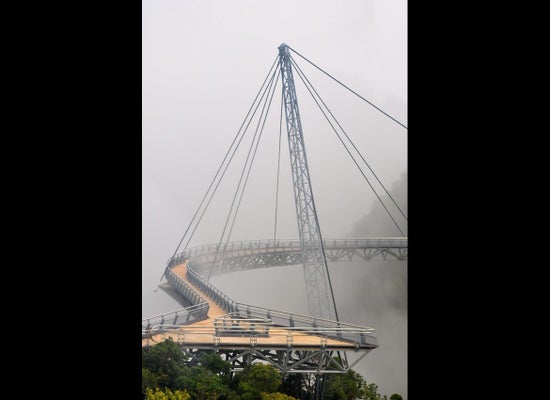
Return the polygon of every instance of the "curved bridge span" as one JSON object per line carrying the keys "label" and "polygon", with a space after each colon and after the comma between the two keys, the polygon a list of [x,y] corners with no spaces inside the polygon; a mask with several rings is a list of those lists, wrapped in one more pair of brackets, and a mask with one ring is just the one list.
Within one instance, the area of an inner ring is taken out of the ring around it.
{"label": "curved bridge span", "polygon": [[[148,347],[169,338],[179,344],[191,364],[199,362],[199,353],[204,350],[219,352],[232,364],[232,371],[238,371],[256,360],[270,363],[284,373],[341,373],[349,370],[370,351],[379,345],[372,328],[266,308],[235,302],[210,283],[206,277],[209,273],[220,274],[251,269],[301,264],[303,258],[308,256],[307,252],[302,252],[300,242],[296,240],[258,240],[260,241],[233,242],[223,246],[211,245],[193,247],[170,259],[165,272],[166,281],[160,287],[185,307],[183,309],[148,318],[142,321],[142,347]],[[323,244],[327,260],[335,262],[365,260],[380,257],[384,259],[407,260],[407,238],[370,238],[366,239],[324,239]],[[346,354],[348,350],[364,352],[351,366],[348,362]],[[332,357],[334,351],[343,351],[345,361],[340,363]]]}
{"label": "curved bridge span", "polygon": [[[201,274],[207,276],[210,270],[211,275],[216,275],[251,269],[302,264],[304,256],[309,257],[308,251],[302,252],[300,240],[256,240],[250,241],[231,242],[221,246],[216,244],[197,246],[178,254],[168,262],[168,268],[180,263],[186,259],[192,260],[195,270]],[[334,262],[339,262],[367,260],[378,258],[385,260],[399,260],[404,261],[408,259],[408,237],[384,238],[377,238],[323,239],[323,247],[327,261]]]}

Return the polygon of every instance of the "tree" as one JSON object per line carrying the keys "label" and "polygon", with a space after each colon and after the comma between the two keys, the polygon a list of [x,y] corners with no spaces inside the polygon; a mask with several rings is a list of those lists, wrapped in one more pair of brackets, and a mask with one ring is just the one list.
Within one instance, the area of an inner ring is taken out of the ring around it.
{"label": "tree", "polygon": [[272,393],[278,390],[282,383],[282,377],[279,371],[271,365],[263,364],[254,364],[246,366],[244,370],[239,374],[238,381],[238,392],[241,396],[243,400],[256,400],[260,399],[262,393]]}
{"label": "tree", "polygon": [[382,395],[378,393],[378,386],[373,383],[367,384],[366,381],[363,387],[364,391],[364,394],[362,398],[366,400],[387,400],[387,396],[386,395]]}
{"label": "tree", "polygon": [[184,391],[190,395],[193,400],[236,399],[236,393],[229,387],[231,383],[230,374],[230,364],[214,353],[205,353],[199,357],[201,365],[191,367],[186,365],[186,359],[184,354],[176,343],[172,339],[168,339],[142,352],[142,389],[145,394],[146,388],[153,389],[157,388]]}
{"label": "tree", "polygon": [[154,389],[158,388],[158,379],[156,375],[149,370],[145,368],[142,368],[142,393],[145,393],[145,389],[147,388]]}
{"label": "tree", "polygon": [[[349,369],[345,374],[328,374],[324,376],[324,400],[352,400],[356,399],[371,400],[388,400],[387,396],[378,393],[378,386],[373,383],[367,383],[361,375],[352,369]],[[392,394],[389,400],[402,400],[402,397],[398,394]],[[334,361],[341,364],[340,357],[334,357]]]}
{"label": "tree", "polygon": [[222,381],[222,377],[214,373],[203,366],[199,365],[200,366],[188,367],[184,367],[181,374],[175,380],[174,387],[180,390],[187,390],[193,399],[194,400],[214,400],[227,395],[229,389],[227,385]]}
{"label": "tree", "polygon": [[311,389],[309,388],[313,387],[312,383],[307,375],[299,374],[286,374],[283,378],[282,385],[280,389],[282,392],[292,396],[298,399],[307,400],[313,400],[314,397]]}
{"label": "tree", "polygon": [[162,390],[157,388],[153,391],[150,387],[145,389],[146,400],[190,400],[191,396],[186,391],[182,391],[176,390],[173,393],[170,389],[166,388]]}
{"label": "tree", "polygon": [[166,387],[171,389],[175,389],[175,379],[181,374],[185,364],[184,355],[178,345],[170,338],[155,345],[147,350],[143,348],[142,355],[142,367],[150,371],[156,377],[158,386],[162,388]]}
{"label": "tree", "polygon": [[364,395],[363,387],[365,382],[361,375],[350,368],[346,373],[340,374],[329,374],[325,375],[324,399],[329,400],[351,400],[360,398]]}
{"label": "tree", "polygon": [[199,358],[201,363],[205,368],[214,373],[222,377],[222,381],[226,384],[230,384],[230,376],[231,364],[228,362],[223,360],[219,354],[213,353],[203,353]]}
{"label": "tree", "polygon": [[[186,365],[187,360],[177,344],[169,339],[164,342],[157,344],[148,351],[144,350],[142,354],[142,390],[145,400],[280,400],[313,399],[312,381],[308,383],[303,376],[289,374],[284,379],[278,370],[270,364],[255,364],[246,366],[242,372],[238,373],[231,379],[229,362],[223,360],[217,353],[209,352],[199,356],[200,365],[192,366]],[[356,399],[373,400],[388,400],[387,396],[378,394],[377,384],[367,384],[361,375],[350,369],[346,373],[328,374],[324,375],[324,400],[352,400]],[[392,394],[389,400],[403,400],[399,394]],[[334,363],[341,364],[341,360],[335,356]]]}
{"label": "tree", "polygon": [[261,395],[261,400],[297,400],[296,398],[280,392],[268,393],[263,392]]}

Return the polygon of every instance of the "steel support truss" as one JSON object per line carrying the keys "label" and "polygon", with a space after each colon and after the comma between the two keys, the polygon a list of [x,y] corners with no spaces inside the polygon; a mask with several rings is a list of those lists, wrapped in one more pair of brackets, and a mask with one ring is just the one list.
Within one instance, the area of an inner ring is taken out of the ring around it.
{"label": "steel support truss", "polygon": [[[204,245],[190,248],[171,259],[168,268],[181,262],[185,259],[193,259],[198,272],[204,273],[211,270],[213,275],[228,273],[259,268],[295,265],[303,265],[303,254],[299,240],[256,240],[252,241],[230,242],[218,251],[219,245]],[[326,259],[331,262],[341,262],[366,261],[376,258],[387,260],[407,261],[408,257],[408,238],[351,238],[349,239],[323,239],[323,247]],[[212,263],[216,257],[216,264],[212,269]]]}
{"label": "steel support truss", "polygon": [[352,365],[348,367],[334,357],[334,351],[321,348],[315,351],[306,351],[290,349],[277,350],[261,349],[254,346],[244,349],[225,349],[215,348],[212,350],[208,350],[196,348],[191,348],[181,345],[180,348],[187,358],[186,363],[191,366],[200,364],[200,355],[209,352],[214,352],[220,355],[223,360],[229,362],[231,366],[231,372],[233,373],[242,371],[247,365],[258,363],[270,364],[283,374],[295,373],[302,374],[316,374],[318,375],[336,373],[345,373],[362,359],[371,350],[362,350],[362,354]]}
{"label": "steel support truss", "polygon": [[327,263],[325,257],[319,224],[317,216],[309,172],[298,104],[294,83],[289,48],[285,43],[279,47],[279,65],[281,70],[283,98],[289,146],[289,150],[299,234],[302,252],[302,262],[305,279],[309,310],[311,315],[325,318],[338,319],[335,305],[332,299]]}

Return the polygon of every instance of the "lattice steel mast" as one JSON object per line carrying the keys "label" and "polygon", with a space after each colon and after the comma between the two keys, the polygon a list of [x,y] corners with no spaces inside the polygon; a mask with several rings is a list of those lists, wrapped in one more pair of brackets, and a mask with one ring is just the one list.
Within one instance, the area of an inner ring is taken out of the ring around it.
{"label": "lattice steel mast", "polygon": [[327,319],[338,320],[327,264],[323,247],[322,239],[312,190],[299,111],[298,107],[288,46],[283,43],[279,48],[279,64],[281,69],[283,97],[288,137],[290,158],[297,216],[299,235],[301,244],[303,268],[310,315]]}

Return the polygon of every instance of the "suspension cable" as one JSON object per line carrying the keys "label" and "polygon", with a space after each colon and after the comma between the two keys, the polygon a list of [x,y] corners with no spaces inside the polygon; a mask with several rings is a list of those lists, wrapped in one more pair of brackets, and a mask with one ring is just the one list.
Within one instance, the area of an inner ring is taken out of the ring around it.
{"label": "suspension cable", "polygon": [[[218,246],[207,277],[207,280],[209,280],[211,276],[214,266],[217,261],[218,257],[225,234],[236,199],[241,186],[242,181],[246,168],[253,146],[253,145],[258,133],[258,127],[257,125],[253,139],[251,143],[245,163],[241,172],[240,178],[230,208],[223,230]],[[271,90],[275,76],[276,74],[278,78],[278,72],[274,71],[272,75],[269,83],[264,92],[264,94],[269,93]],[[265,108],[269,95],[267,95],[260,115],[258,124],[258,126],[261,121],[261,116],[263,115]],[[262,95],[262,99],[265,97]]]}
{"label": "suspension cable", "polygon": [[338,138],[344,147],[367,182],[371,188],[373,192],[399,231],[403,236],[406,236],[397,223],[392,215],[389,211],[372,185],[351,153],[346,145],[343,141],[341,137],[336,130],[319,103],[311,91],[309,87],[304,79],[301,74],[301,71],[297,67],[298,75],[304,84],[317,105],[321,111],[336,134]]}
{"label": "suspension cable", "polygon": [[[203,211],[199,220],[195,226],[192,234],[194,233],[203,217],[206,211],[206,209],[210,203],[214,195],[215,191],[219,185],[229,166],[229,164],[232,160],[236,152],[238,145],[234,150],[230,160],[226,165],[223,174],[217,184],[215,189],[210,198],[206,207]],[[257,103],[253,113],[250,118],[243,132],[238,144],[239,146],[244,136],[244,135],[256,113],[261,102],[267,91],[269,84],[265,88],[260,98]],[[191,239],[192,235],[191,236],[187,242],[185,247],[186,249]],[[272,81],[275,70],[271,77],[270,82]]]}
{"label": "suspension cable", "polygon": [[274,233],[274,241],[276,241],[277,233],[278,208],[279,185],[280,171],[281,146],[282,130],[283,106],[284,108],[284,95],[285,94],[281,93],[281,107],[280,111],[279,130],[278,150],[277,163],[276,187],[275,206],[275,210]]}
{"label": "suspension cable", "polygon": [[[393,197],[383,184],[369,164],[355,145],[344,129],[330,110],[317,91],[307,77],[300,68],[292,57],[290,57],[292,63],[298,71],[299,75],[302,74],[301,78],[302,81],[306,80],[321,102],[332,117],[336,123],[363,161],[367,166],[375,178],[396,207],[404,218],[408,221],[409,220]],[[336,133],[342,143],[347,150],[346,146],[340,138],[338,134],[335,129]],[[362,169],[358,166],[360,170]],[[349,155],[353,158],[353,156]]]}
{"label": "suspension cable", "polygon": [[[278,57],[276,57],[268,72],[268,73],[248,111],[242,123],[224,157],[219,167],[202,199],[191,220],[177,246],[171,258],[172,260],[177,253],[190,228],[195,220],[207,197],[220,173],[220,172],[239,135],[242,135],[236,146],[230,158],[211,195],[209,200],[206,205],[189,238],[184,248],[184,251],[186,249],[210,202],[219,184],[241,141],[243,136],[241,133],[242,129],[252,110],[258,98],[270,76],[274,68],[278,61]],[[162,281],[167,269],[166,267],[159,281]]]}
{"label": "suspension cable", "polygon": [[[249,126],[257,112],[263,98],[267,92],[267,90],[269,86],[266,86],[256,106],[244,130],[240,139],[239,140],[239,146],[244,136],[244,135]],[[198,223],[195,225],[195,229],[193,230],[193,234],[194,233],[206,211],[206,207],[202,213]],[[228,162],[231,162],[237,150],[236,146],[231,156],[231,160]],[[216,190],[217,189],[223,177],[223,174],[216,186]],[[225,166],[224,175],[227,170],[229,166],[229,163]],[[209,205],[214,195],[214,193],[213,192],[208,203]],[[275,71],[274,71],[271,77],[270,82],[271,82],[275,73]],[[187,244],[188,246],[191,239],[190,237],[185,247],[187,248]]]}
{"label": "suspension cable", "polygon": [[[236,218],[244,193],[256,154],[260,141],[264,131],[265,124],[271,105],[274,95],[277,83],[280,75],[280,71],[278,71],[276,79],[273,85],[272,84],[273,91],[270,97],[269,103],[263,119],[262,126],[255,147],[250,164],[249,165],[247,173],[240,196],[239,201],[237,205],[226,241],[226,245],[228,244],[234,225]],[[258,124],[259,125],[261,118],[261,114]],[[256,129],[258,129],[258,125]],[[267,103],[267,97],[266,100]]]}
{"label": "suspension cable", "polygon": [[371,102],[360,95],[331,75],[322,69],[292,48],[288,46],[287,47],[291,50],[306,61],[325,74],[335,81],[354,94],[369,104],[400,125],[406,129],[409,129],[405,125],[381,109]]}
{"label": "suspension cable", "polygon": [[[277,56],[269,71],[232,142],[207,190],[177,246],[171,259],[174,258],[193,224],[210,192],[210,196],[186,243],[184,250],[187,248],[231,162],[264,96],[274,88],[273,81],[275,75],[272,71],[278,60]],[[308,86],[307,81],[311,87],[360,157],[370,170],[391,200],[407,221],[407,217],[384,186],[340,124],[291,56],[291,61],[298,71],[300,77],[339,139],[384,208],[403,236],[405,236],[368,179],[320,105]],[[406,129],[409,129],[403,124],[360,95],[292,48],[288,47],[292,51],[319,70],[388,117]],[[270,96],[268,109],[264,117],[261,131],[257,141],[252,160],[249,166],[245,181],[233,219],[227,240],[228,242],[236,217],[256,152],[263,130],[274,92]],[[281,107],[277,169],[276,203],[275,208],[274,241],[276,239],[278,203],[280,164],[283,99],[281,103]],[[247,157],[241,176],[238,188],[233,201],[220,242],[221,245],[234,204],[249,157]],[[263,93],[247,123],[244,132],[242,129],[263,89]],[[259,124],[269,97],[268,95],[265,100],[258,124]],[[160,280],[162,280],[166,272],[167,266]],[[257,126],[253,141],[256,137],[258,126]],[[233,152],[227,161],[232,148]],[[264,87],[269,78],[269,83]],[[223,173],[219,174],[223,167]],[[248,154],[250,156],[251,147]]]}

